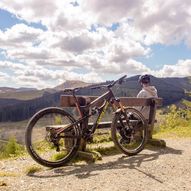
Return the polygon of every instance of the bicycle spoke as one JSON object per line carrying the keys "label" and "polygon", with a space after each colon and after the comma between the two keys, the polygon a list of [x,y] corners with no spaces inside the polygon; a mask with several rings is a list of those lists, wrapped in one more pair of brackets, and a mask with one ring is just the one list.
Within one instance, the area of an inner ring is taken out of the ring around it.
{"label": "bicycle spoke", "polygon": [[[112,137],[115,144],[122,152],[128,155],[132,155],[136,154],[142,150],[143,150],[146,140],[147,135],[147,131],[145,123],[145,119],[143,117],[140,112],[133,108],[126,108],[125,113],[126,111],[126,114],[122,113],[115,116],[112,126]],[[129,116],[127,120],[125,120],[125,116]]]}
{"label": "bicycle spoke", "polygon": [[[63,165],[71,159],[77,151],[80,143],[80,139],[78,128],[77,126],[72,126],[73,120],[69,114],[62,110],[56,108],[54,109],[48,109],[43,111],[32,119],[28,126],[28,131],[26,135],[26,145],[29,152],[34,159],[41,164],[46,166],[50,166],[54,167]],[[61,131],[61,134],[57,133]]]}

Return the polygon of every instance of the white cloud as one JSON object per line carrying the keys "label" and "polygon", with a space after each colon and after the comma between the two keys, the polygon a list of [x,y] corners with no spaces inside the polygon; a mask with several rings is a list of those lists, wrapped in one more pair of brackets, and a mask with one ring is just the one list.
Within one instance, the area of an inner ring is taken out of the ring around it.
{"label": "white cloud", "polygon": [[6,73],[0,72],[0,79],[1,83],[7,80],[8,80],[9,77]]}
{"label": "white cloud", "polygon": [[41,88],[54,87],[57,85],[62,83],[67,80],[80,80],[86,82],[94,82],[94,83],[102,81],[102,80],[98,74],[93,72],[88,73],[83,75],[75,73],[75,72],[68,71],[66,70],[58,71],[44,70],[44,69],[41,71],[37,71],[39,70],[33,71],[25,71],[24,73],[18,72],[21,74],[17,75],[17,76],[15,80],[20,84],[23,86],[27,86]]}
{"label": "white cloud", "polygon": [[1,0],[0,5],[3,9],[6,9],[11,12],[15,14],[16,16],[26,20],[30,22],[35,22],[40,21],[44,18],[50,17],[50,14],[54,14],[56,12],[57,8],[55,1],[49,0],[44,1],[34,0],[23,1],[21,0],[13,0],[15,1],[9,0]]}
{"label": "white cloud", "polygon": [[[63,1],[61,0],[48,0],[44,1],[34,0],[23,1],[19,0],[0,0],[0,7],[9,11],[29,23],[34,22],[40,22],[47,27],[46,31],[22,24],[17,24],[13,26],[5,31],[0,31],[0,47],[8,61],[0,61],[0,67],[5,79],[13,74],[18,84],[30,84],[41,87],[47,86],[51,86],[67,79],[80,79],[88,82],[105,80],[105,75],[119,75],[125,73],[129,75],[144,73],[152,73],[161,76],[181,76],[190,75],[190,60],[180,61],[174,65],[166,65],[159,71],[153,71],[140,62],[135,60],[141,56],[148,57],[152,52],[149,46],[157,43],[166,44],[175,44],[184,41],[187,45],[191,47],[191,39],[190,35],[191,29],[191,23],[190,19],[191,13],[191,5],[189,0],[181,1],[170,0],[165,2],[161,0],[156,1],[150,0],[117,0],[107,0],[103,1],[95,0],[78,0],[79,6],[73,6],[70,0]],[[111,30],[112,23],[118,23],[117,30]]]}
{"label": "white cloud", "polygon": [[101,77],[96,73],[94,72],[90,72],[83,74],[77,73],[73,71],[69,68],[64,67],[59,70],[57,70],[50,68],[46,68],[46,67],[33,64],[27,64],[29,65],[19,63],[7,62],[0,61],[0,69],[3,70],[10,71],[7,73],[0,72],[0,76],[1,82],[5,82],[8,81],[8,82],[13,84],[16,86],[24,86],[40,88],[54,87],[59,84],[62,83],[67,80],[81,80],[87,82],[98,82],[102,81]]}
{"label": "white cloud", "polygon": [[71,3],[71,0],[53,0],[55,1],[49,0],[44,1],[34,0],[29,0],[25,1],[17,0],[11,1],[13,0],[1,0],[0,3],[0,7],[1,7],[16,15],[18,18],[23,19],[30,23],[31,22],[41,22],[42,24],[47,26],[49,30],[54,31],[62,31],[67,29],[72,30],[85,29],[83,28],[87,26],[88,20],[87,15],[83,13],[83,12],[80,7],[76,6],[75,8]]}
{"label": "white cloud", "polygon": [[23,24],[17,24],[12,27],[13,28],[8,29],[4,32],[0,31],[0,40],[1,48],[6,48],[4,49],[13,48],[25,48],[29,46],[29,47],[34,45],[32,44],[38,43],[40,39],[39,38],[42,33],[42,31],[41,29],[37,29],[30,27],[27,26]]}
{"label": "white cloud", "polygon": [[89,49],[93,47],[93,41],[91,41],[91,39],[84,35],[79,36],[73,37],[71,38],[67,37],[62,40],[57,44],[55,44],[56,47],[60,47],[62,50],[76,53],[80,53],[84,51],[85,50]]}
{"label": "white cloud", "polygon": [[144,48],[140,43],[133,41],[130,39],[125,40],[121,39],[119,40],[114,40],[111,45],[111,46],[108,47],[108,51],[106,55],[108,55],[108,61],[119,63],[125,63],[127,59],[132,58],[134,58],[140,56],[147,55],[149,53],[149,49]]}
{"label": "white cloud", "polygon": [[191,10],[191,5],[189,0],[181,1],[169,0],[164,2],[163,0],[154,1],[152,0],[137,0],[133,1],[127,0],[121,0],[117,1],[113,0],[100,1],[94,0],[91,1],[87,0],[83,0],[83,5],[84,11],[88,9],[90,17],[94,18],[95,22],[107,25],[109,25],[114,22],[124,23],[124,21],[129,22],[136,28],[136,33],[140,33],[145,39],[144,43],[148,45],[155,44],[153,43],[172,44],[177,43],[185,39],[191,47],[190,41],[191,21],[190,22]]}
{"label": "white cloud", "polygon": [[119,1],[113,0],[106,0],[102,1],[94,0],[88,1],[90,0],[82,0],[82,7],[84,11],[85,11],[89,10],[89,14],[91,17],[90,13],[93,13],[92,20],[94,17],[94,20],[97,19],[97,22],[103,24],[109,24],[117,22],[124,18],[132,18],[130,17],[137,15],[134,13],[138,13],[139,12],[135,10],[140,10],[140,8],[143,2],[142,0],[117,0]]}
{"label": "white cloud", "polygon": [[164,65],[162,69],[158,71],[153,71],[153,74],[160,77],[183,77],[190,76],[191,72],[191,60],[187,59],[189,60],[180,60],[174,65]]}
{"label": "white cloud", "polygon": [[19,63],[15,63],[8,61],[0,61],[0,68],[1,70],[8,69],[15,71],[18,70],[24,70],[27,66],[24,64]]}

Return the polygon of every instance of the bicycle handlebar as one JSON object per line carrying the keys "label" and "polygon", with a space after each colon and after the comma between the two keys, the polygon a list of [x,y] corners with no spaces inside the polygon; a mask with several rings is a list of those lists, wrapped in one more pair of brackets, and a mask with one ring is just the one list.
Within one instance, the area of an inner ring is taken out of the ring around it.
{"label": "bicycle handlebar", "polygon": [[123,80],[127,77],[126,76],[125,74],[124,76],[120,78],[112,83],[108,85],[108,89],[109,88],[113,87],[116,83],[122,84]]}
{"label": "bicycle handlebar", "polygon": [[125,77],[126,79],[126,75],[124,75],[124,76],[113,82],[108,85],[102,85],[93,87],[90,89],[101,89],[103,87],[109,88],[113,87],[116,83],[122,84],[122,83],[124,79]]}
{"label": "bicycle handlebar", "polygon": [[[113,87],[116,83],[122,84],[123,80],[127,77],[126,76],[125,74],[124,76],[113,82],[108,85],[102,85],[93,87],[90,89],[101,89],[103,87],[109,88]],[[76,87],[78,88],[75,88],[71,89],[73,88],[68,88],[64,89],[64,92],[69,93],[70,92],[74,93],[74,92],[79,90],[80,89],[84,87]]]}
{"label": "bicycle handlebar", "polygon": [[76,88],[72,88],[74,89],[70,88],[67,88],[62,91],[66,93],[67,93],[76,91],[81,88],[78,88],[80,87]]}

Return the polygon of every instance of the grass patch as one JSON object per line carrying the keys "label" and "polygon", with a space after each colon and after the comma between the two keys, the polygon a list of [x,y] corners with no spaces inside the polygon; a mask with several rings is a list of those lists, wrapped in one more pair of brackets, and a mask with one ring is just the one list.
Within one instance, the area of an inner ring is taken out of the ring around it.
{"label": "grass patch", "polygon": [[119,149],[117,149],[112,141],[108,141],[110,142],[105,142],[93,144],[87,145],[87,150],[91,152],[95,152],[93,151],[100,153],[102,155],[114,155],[119,153],[121,152],[117,150]]}
{"label": "grass patch", "polygon": [[101,143],[108,142],[112,141],[112,139],[109,133],[107,134],[105,134],[101,135],[103,134],[99,134],[95,136],[94,136],[93,140],[93,144]]}
{"label": "grass patch", "polygon": [[52,156],[52,160],[54,161],[58,161],[62,159],[66,156],[66,153],[62,152],[58,153],[57,153]]}
{"label": "grass patch", "polygon": [[180,127],[170,128],[162,129],[152,136],[155,138],[190,138],[191,136],[191,126],[184,126],[182,127],[178,126]]}
{"label": "grass patch", "polygon": [[0,159],[3,159],[12,157],[16,157],[24,154],[25,152],[24,146],[21,145],[17,143],[16,139],[14,138],[10,138],[8,142],[1,148],[0,153]]}
{"label": "grass patch", "polygon": [[115,146],[105,147],[104,148],[104,144],[103,146],[97,146],[99,147],[95,148],[95,151],[99,152],[101,155],[106,155],[104,156],[109,155],[113,155],[121,153],[120,152]]}
{"label": "grass patch", "polygon": [[[155,124],[154,132],[153,133],[153,137],[158,139],[159,138],[187,138],[191,137],[191,111],[188,109],[181,109],[174,105],[173,105],[168,108],[168,112],[162,115],[158,115],[157,118],[157,124]],[[183,100],[183,102],[188,108],[188,103],[191,103],[185,100]]]}
{"label": "grass patch", "polygon": [[28,175],[29,175],[33,174],[42,170],[42,167],[41,166],[33,165],[31,166],[30,166],[25,169],[25,173]]}

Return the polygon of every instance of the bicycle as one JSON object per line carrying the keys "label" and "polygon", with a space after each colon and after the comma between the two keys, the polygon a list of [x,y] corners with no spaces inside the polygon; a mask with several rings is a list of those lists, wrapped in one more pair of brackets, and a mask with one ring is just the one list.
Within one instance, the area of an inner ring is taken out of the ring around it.
{"label": "bicycle", "polygon": [[[25,136],[26,147],[28,152],[35,161],[42,165],[49,167],[59,167],[65,165],[75,157],[79,149],[82,139],[87,141],[91,139],[102,117],[110,104],[114,110],[114,115],[111,126],[111,136],[116,147],[122,151],[125,155],[135,155],[143,150],[147,137],[146,121],[140,112],[134,108],[125,107],[121,104],[120,99],[116,98],[113,93],[112,88],[116,83],[121,84],[126,76],[124,76],[119,79],[107,85],[102,85],[91,88],[96,89],[106,88],[108,90],[96,99],[89,103],[82,106],[76,96],[76,92],[81,88],[67,89],[64,91],[71,93],[75,101],[75,105],[80,116],[77,120],[70,113],[59,107],[51,107],[43,109],[38,112],[32,117],[27,126]],[[88,127],[88,119],[92,116],[97,114],[96,120],[91,128]],[[97,106],[99,102],[103,102],[101,106]]]}

